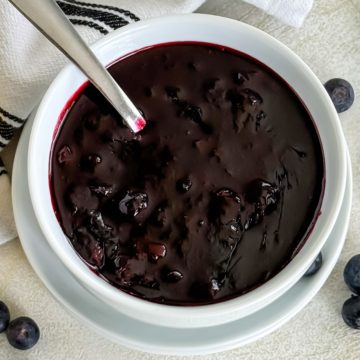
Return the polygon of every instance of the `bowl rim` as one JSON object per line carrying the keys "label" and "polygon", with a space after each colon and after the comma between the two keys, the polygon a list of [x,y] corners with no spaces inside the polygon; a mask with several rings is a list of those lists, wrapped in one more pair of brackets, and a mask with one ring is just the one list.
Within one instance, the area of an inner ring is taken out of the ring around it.
{"label": "bowl rim", "polygon": [[[45,236],[51,247],[68,269],[80,280],[96,292],[117,303],[123,303],[134,309],[140,306],[142,311],[150,314],[175,317],[180,320],[183,316],[190,316],[194,318],[223,314],[235,311],[257,307],[269,296],[269,292],[274,293],[275,289],[284,291],[291,285],[287,274],[295,271],[295,265],[302,268],[305,272],[321,248],[320,243],[312,241],[309,249],[311,235],[295,257],[275,276],[255,289],[243,295],[217,303],[192,306],[180,306],[155,303],[136,297],[118,289],[94,274],[90,271],[86,272],[66,257],[66,248],[60,244],[46,220],[46,210],[39,199],[40,190],[37,184],[37,164],[36,151],[38,139],[41,133],[41,124],[48,116],[48,107],[57,91],[59,84],[64,76],[74,71],[80,72],[75,66],[71,64],[65,67],[54,80],[43,97],[37,112],[31,132],[28,156],[28,170],[30,194],[36,217]],[[331,211],[318,237],[325,241],[334,225],[340,209],[345,189],[345,177],[340,174],[346,174],[346,153],[345,140],[337,113],[322,84],[305,63],[293,52],[283,44],[263,31],[238,21],[217,16],[200,14],[188,14],[186,15],[175,15],[146,20],[126,26],[113,32],[101,39],[91,46],[95,53],[99,53],[104,47],[109,46],[112,42],[133,32],[143,31],[146,27],[156,25],[170,25],[178,22],[195,21],[200,25],[225,26],[233,27],[239,31],[251,32],[271,43],[275,50],[286,54],[287,60],[293,62],[294,66],[301,68],[308,78],[326,106],[330,116],[329,120],[335,128],[339,147],[341,151],[339,164],[340,168],[339,183],[335,194]],[[313,257],[298,256],[304,253],[311,253]],[[296,280],[300,278],[303,273],[298,273]],[[215,40],[213,44],[219,44]],[[69,241],[68,245],[72,247]]]}

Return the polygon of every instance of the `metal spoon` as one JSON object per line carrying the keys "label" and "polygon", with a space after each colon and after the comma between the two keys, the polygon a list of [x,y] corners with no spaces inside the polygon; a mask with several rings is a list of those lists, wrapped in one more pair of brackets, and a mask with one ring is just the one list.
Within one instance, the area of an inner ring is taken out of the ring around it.
{"label": "metal spoon", "polygon": [[36,27],[61,51],[73,62],[79,67],[97,89],[102,93],[118,112],[132,131],[136,133],[143,129],[146,125],[146,121],[132,102],[93,53],[63,13],[54,0],[8,0]]}

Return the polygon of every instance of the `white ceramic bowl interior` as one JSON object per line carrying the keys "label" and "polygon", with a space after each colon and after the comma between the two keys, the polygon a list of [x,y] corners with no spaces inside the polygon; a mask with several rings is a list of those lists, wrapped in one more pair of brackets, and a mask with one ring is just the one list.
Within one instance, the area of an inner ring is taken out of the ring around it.
{"label": "white ceramic bowl interior", "polygon": [[28,170],[30,193],[36,216],[44,234],[56,254],[81,283],[102,299],[120,311],[127,315],[149,323],[166,326],[184,328],[211,326],[235,320],[250,314],[262,308],[279,297],[301,277],[320,251],[335,223],[344,194],[346,174],[346,160],[345,141],[337,114],[323,86],[305,63],[284,45],[265,33],[250,26],[233,20],[207,15],[192,14],[159,18],[129,25],[112,33],[96,43],[92,48],[103,64],[107,65],[125,55],[142,48],[163,43],[186,41],[197,41],[223,45],[246,53],[257,59],[275,71],[295,90],[309,110],[316,124],[322,142],[326,168],[325,172],[326,184],[320,214],[308,239],[297,255],[281,272],[261,286],[246,294],[224,302],[209,305],[188,307],[180,306],[171,306],[153,303],[137,298],[115,288],[94,274],[76,253],[63,233],[54,213],[49,188],[49,159],[55,126],[67,103],[86,80],[85,76],[73,65],[68,65],[56,78],[44,96],[37,112],[31,135],[28,157]]}

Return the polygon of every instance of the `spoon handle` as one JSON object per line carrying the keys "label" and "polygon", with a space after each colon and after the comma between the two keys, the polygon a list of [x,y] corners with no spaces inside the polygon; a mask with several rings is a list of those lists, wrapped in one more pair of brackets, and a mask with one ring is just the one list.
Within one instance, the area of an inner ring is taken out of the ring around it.
{"label": "spoon handle", "polygon": [[139,111],[128,97],[97,58],[75,29],[54,0],[8,0],[37,28],[61,51],[73,62],[76,64],[95,86],[107,99],[119,113],[127,124],[135,133],[143,129],[146,123]]}

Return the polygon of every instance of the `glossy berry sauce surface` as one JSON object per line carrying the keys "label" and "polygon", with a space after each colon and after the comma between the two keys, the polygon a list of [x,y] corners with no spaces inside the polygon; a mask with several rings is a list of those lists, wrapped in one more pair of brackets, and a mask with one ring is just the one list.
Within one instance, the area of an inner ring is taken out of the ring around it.
{"label": "glossy berry sauce surface", "polygon": [[123,125],[121,119],[91,85],[87,86],[72,105],[60,127],[53,145],[50,173],[52,194],[56,212],[63,230],[80,256],[107,281],[126,292],[151,301],[179,305],[197,305],[222,301],[250,291],[275,275],[289,262],[306,239],[318,214],[323,192],[324,174],[322,150],[315,126],[305,107],[287,84],[265,66],[246,56],[224,48],[202,44],[180,43],[144,49],[113,64],[109,70],[143,114],[147,122],[146,129],[135,135]]}

